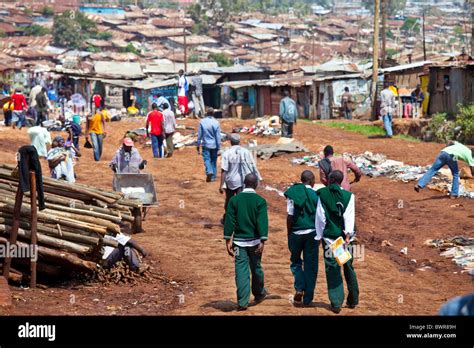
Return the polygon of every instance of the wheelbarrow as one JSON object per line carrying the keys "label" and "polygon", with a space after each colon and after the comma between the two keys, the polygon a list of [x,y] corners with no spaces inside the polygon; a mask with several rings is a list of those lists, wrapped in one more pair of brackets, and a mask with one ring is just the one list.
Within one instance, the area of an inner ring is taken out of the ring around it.
{"label": "wheelbarrow", "polygon": [[113,179],[113,189],[114,191],[123,193],[126,199],[138,201],[143,206],[140,208],[133,208],[134,221],[132,225],[132,233],[137,233],[142,232],[142,221],[144,221],[150,208],[158,206],[158,202],[152,174],[146,173],[135,174],[123,173],[119,174],[115,173]]}

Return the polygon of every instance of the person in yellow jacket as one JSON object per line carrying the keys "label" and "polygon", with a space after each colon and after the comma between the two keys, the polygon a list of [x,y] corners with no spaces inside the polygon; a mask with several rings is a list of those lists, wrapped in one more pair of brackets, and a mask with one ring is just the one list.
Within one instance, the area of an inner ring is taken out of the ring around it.
{"label": "person in yellow jacket", "polygon": [[94,155],[94,160],[99,161],[101,157],[102,153],[103,141],[107,134],[105,125],[107,120],[107,117],[102,108],[98,108],[93,116],[87,118],[86,127],[86,141],[88,141],[90,135],[93,147]]}
{"label": "person in yellow jacket", "polygon": [[3,106],[4,118],[4,125],[6,126],[10,126],[11,124],[12,112],[14,107],[12,102],[11,101],[7,101]]}

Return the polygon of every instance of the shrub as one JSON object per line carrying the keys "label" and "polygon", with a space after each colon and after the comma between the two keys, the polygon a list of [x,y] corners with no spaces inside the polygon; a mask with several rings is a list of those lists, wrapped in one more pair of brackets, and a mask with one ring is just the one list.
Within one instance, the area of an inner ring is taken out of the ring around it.
{"label": "shrub", "polygon": [[458,105],[458,114],[455,121],[455,126],[460,127],[460,131],[457,137],[460,142],[472,144],[474,143],[474,104],[470,104],[468,105]]}

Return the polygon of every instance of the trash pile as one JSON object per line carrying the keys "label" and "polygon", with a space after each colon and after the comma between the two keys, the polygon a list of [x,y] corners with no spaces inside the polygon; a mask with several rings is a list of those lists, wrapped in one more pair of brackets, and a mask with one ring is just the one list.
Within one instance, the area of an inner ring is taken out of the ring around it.
{"label": "trash pile", "polygon": [[463,268],[463,272],[467,272],[471,275],[474,275],[474,238],[467,237],[463,236],[455,236],[455,237],[443,239],[435,240],[428,240],[423,244],[438,248],[443,251],[440,255],[444,257],[452,258],[452,261],[456,263],[458,266]]}
{"label": "trash pile", "polygon": [[[105,235],[116,235],[126,223],[135,224],[135,212],[142,208],[141,203],[125,199],[121,193],[101,189],[86,185],[74,184],[43,177],[43,185],[45,209],[37,211],[37,229],[38,251],[37,272],[43,275],[55,278],[70,274],[92,273],[97,271],[98,265],[102,258],[103,246],[118,247],[118,242],[105,238]],[[13,166],[5,165],[0,165],[0,245],[9,245],[10,235],[15,220],[16,202],[16,194],[19,182]],[[32,214],[30,204],[29,193],[25,193],[20,210],[20,214],[17,245],[24,250],[30,247]],[[20,282],[29,276],[29,260],[13,257],[10,278],[16,282]]]}
{"label": "trash pile", "polygon": [[[415,166],[407,165],[402,162],[388,159],[382,154],[375,154],[366,150],[366,153],[354,155],[345,152],[342,156],[354,162],[361,170],[363,174],[372,177],[384,176],[394,180],[405,182],[417,181],[426,173],[430,166]],[[452,178],[449,170],[445,170],[441,169],[432,180],[428,186],[428,188],[442,192],[450,192]],[[324,157],[317,153],[316,155],[306,156],[298,158],[291,158],[290,163],[297,165],[305,165],[319,168],[318,162]],[[460,179],[459,195],[469,198],[474,198],[474,185],[467,180]]]}
{"label": "trash pile", "polygon": [[274,136],[281,135],[281,128],[280,121],[278,116],[264,116],[266,117],[256,118],[256,124],[250,127],[236,127],[232,129],[232,133],[241,133],[257,135],[266,136]]}

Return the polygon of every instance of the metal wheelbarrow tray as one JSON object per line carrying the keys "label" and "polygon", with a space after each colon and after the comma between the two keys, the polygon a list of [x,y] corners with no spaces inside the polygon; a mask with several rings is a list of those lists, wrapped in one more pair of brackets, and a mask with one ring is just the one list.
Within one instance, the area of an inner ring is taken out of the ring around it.
{"label": "metal wheelbarrow tray", "polygon": [[153,175],[148,173],[133,174],[125,173],[115,173],[113,179],[113,189],[114,191],[123,193],[126,199],[135,200],[142,204],[142,208],[134,208],[133,213],[135,221],[132,227],[132,232],[137,233],[142,231],[142,221],[146,218],[149,208],[158,206],[158,201],[154,183]]}

